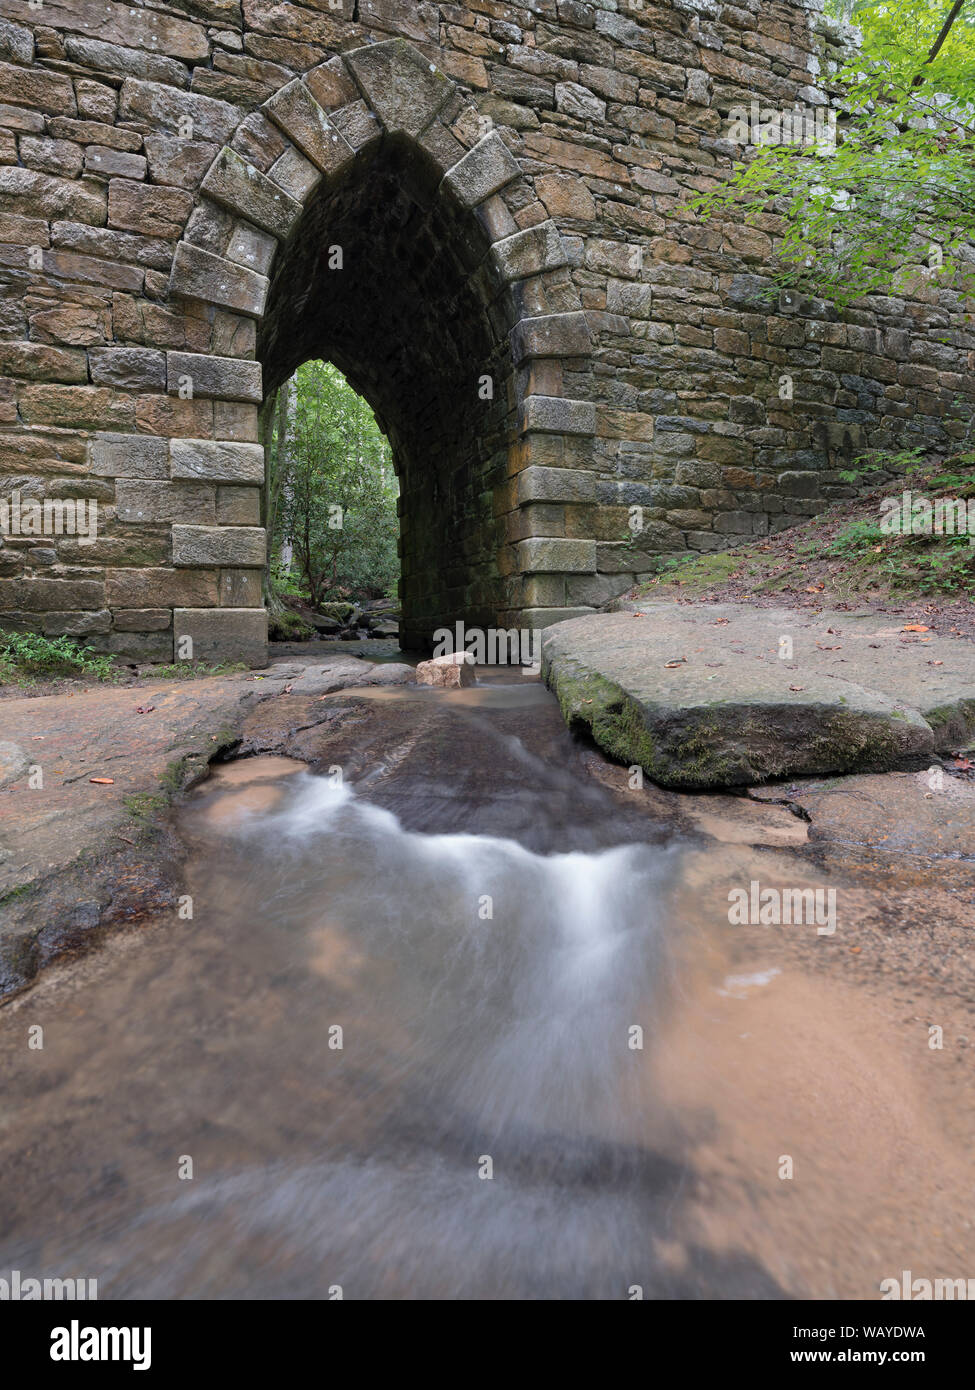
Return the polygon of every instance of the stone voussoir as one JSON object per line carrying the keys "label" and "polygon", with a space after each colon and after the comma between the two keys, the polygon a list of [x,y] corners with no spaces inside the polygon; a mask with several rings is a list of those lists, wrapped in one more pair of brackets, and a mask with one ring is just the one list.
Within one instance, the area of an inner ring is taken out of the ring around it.
{"label": "stone voussoir", "polygon": [[556,269],[569,263],[566,250],[555,223],[549,220],[498,241],[492,246],[492,252],[501,274],[510,283]]}
{"label": "stone voussoir", "polygon": [[530,359],[559,358],[585,358],[590,352],[592,343],[586,316],[581,310],[522,319],[511,332],[512,351],[517,364]]}
{"label": "stone voussoir", "polygon": [[258,318],[263,310],[270,282],[265,276],[183,240],[177,246],[170,281],[171,291],[175,294],[204,301],[235,310],[252,317]]}
{"label": "stone voussoir", "polygon": [[355,153],[300,79],[296,79],[273,95],[262,108],[270,119],[283,131],[313,164],[325,174],[333,174],[353,159]]}
{"label": "stone voussoir", "polygon": [[417,137],[423,133],[441,111],[454,89],[447,77],[435,64],[428,61],[410,44],[403,39],[394,39],[353,50],[345,55],[345,61],[366,101],[387,131]]}
{"label": "stone voussoir", "polygon": [[520,168],[513,155],[496,131],[491,131],[465,154],[445,175],[443,182],[467,208],[473,208],[520,176]]}
{"label": "stone voussoir", "polygon": [[279,239],[287,237],[301,213],[301,204],[290,196],[278,185],[226,145],[219,153],[202,181],[201,190],[220,205],[238,214]]}

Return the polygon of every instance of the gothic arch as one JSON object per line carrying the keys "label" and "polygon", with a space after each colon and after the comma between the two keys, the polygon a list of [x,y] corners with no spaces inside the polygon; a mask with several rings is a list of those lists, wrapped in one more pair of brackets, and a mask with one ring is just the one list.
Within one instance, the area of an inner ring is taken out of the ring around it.
{"label": "gothic arch", "polygon": [[[571,249],[538,201],[509,148],[452,80],[403,39],[348,51],[288,83],[242,122],[203,177],[173,261],[169,293],[254,321],[252,344],[244,357],[175,354],[169,370],[204,375],[209,393],[258,402],[310,356],[330,356],[374,406],[392,440],[402,487],[405,639],[419,646],[442,624],[541,626],[578,611],[567,599],[567,581],[596,571],[596,543],[590,523],[597,496],[592,456],[597,406],[585,396],[591,345],[586,316],[570,271]],[[264,476],[260,445],[221,441],[172,440],[173,477],[203,477],[229,488],[256,488]],[[175,636],[202,628],[211,647],[223,622],[226,645],[259,643],[263,613],[251,608],[176,611]],[[214,563],[254,565],[254,528],[231,524],[208,543]],[[174,564],[188,540],[190,561],[207,559],[187,527],[174,527]],[[376,341],[388,314],[391,343]],[[340,274],[324,254],[338,246]],[[477,388],[487,378],[492,394],[484,401]]]}

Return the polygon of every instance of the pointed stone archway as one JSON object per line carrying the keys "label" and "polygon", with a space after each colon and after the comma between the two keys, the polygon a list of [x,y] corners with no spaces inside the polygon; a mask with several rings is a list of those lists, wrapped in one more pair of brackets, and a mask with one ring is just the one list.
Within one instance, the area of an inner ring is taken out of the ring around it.
{"label": "pointed stone archway", "polygon": [[[246,357],[168,353],[169,390],[182,376],[194,393],[258,403],[311,356],[331,358],[373,406],[391,440],[401,484],[404,642],[422,647],[440,626],[537,627],[589,609],[568,601],[571,580],[596,572],[594,437],[597,409],[590,395],[590,334],[559,229],[537,204],[511,151],[451,80],[404,39],[353,50],[288,83],[243,122],[206,172],[173,260],[170,293],[254,320],[253,348]],[[174,566],[214,567],[239,579],[241,604],[174,610],[174,641],[190,636],[195,653],[259,657],[265,640],[265,616],[254,587],[265,546],[257,506],[264,470],[263,449],[252,441],[175,439],[170,442],[171,479],[215,484],[228,500],[222,525],[173,525]]]}

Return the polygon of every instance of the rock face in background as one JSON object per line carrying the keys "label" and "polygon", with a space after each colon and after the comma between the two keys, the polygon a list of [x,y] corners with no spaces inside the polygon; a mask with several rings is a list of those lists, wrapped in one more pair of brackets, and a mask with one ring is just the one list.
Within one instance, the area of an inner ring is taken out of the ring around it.
{"label": "rock face in background", "polygon": [[701,226],[679,213],[681,200],[733,160],[726,117],[733,106],[816,104],[832,41],[803,4],[683,0],[612,9],[583,0],[438,5],[422,0],[344,0],[325,6],[182,0],[180,12],[71,0],[32,10],[26,0],[4,0],[0,39],[0,499],[97,501],[98,536],[13,534],[0,548],[0,625],[73,635],[131,660],[171,660],[183,637],[202,643],[209,659],[260,659],[267,633],[261,595],[263,454],[257,416],[263,397],[308,356],[331,357],[371,402],[391,439],[402,488],[402,642],[422,646],[439,626],[538,627],[597,608],[677,552],[714,550],[782,527],[850,493],[840,474],[856,452],[897,441],[906,426],[933,443],[958,436],[957,412],[973,398],[963,308],[947,290],[922,301],[877,296],[841,319],[818,302],[783,298],[774,312],[760,301],[771,245],[769,228]]}

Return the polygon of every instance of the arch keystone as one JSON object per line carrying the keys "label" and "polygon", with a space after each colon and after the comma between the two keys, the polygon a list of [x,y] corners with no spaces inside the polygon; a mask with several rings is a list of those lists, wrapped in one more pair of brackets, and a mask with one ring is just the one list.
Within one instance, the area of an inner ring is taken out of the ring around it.
{"label": "arch keystone", "polygon": [[394,39],[389,41],[356,49],[345,55],[345,60],[368,104],[389,133],[403,133],[418,138],[434,120],[456,87],[455,83],[426,59],[406,40]]}

